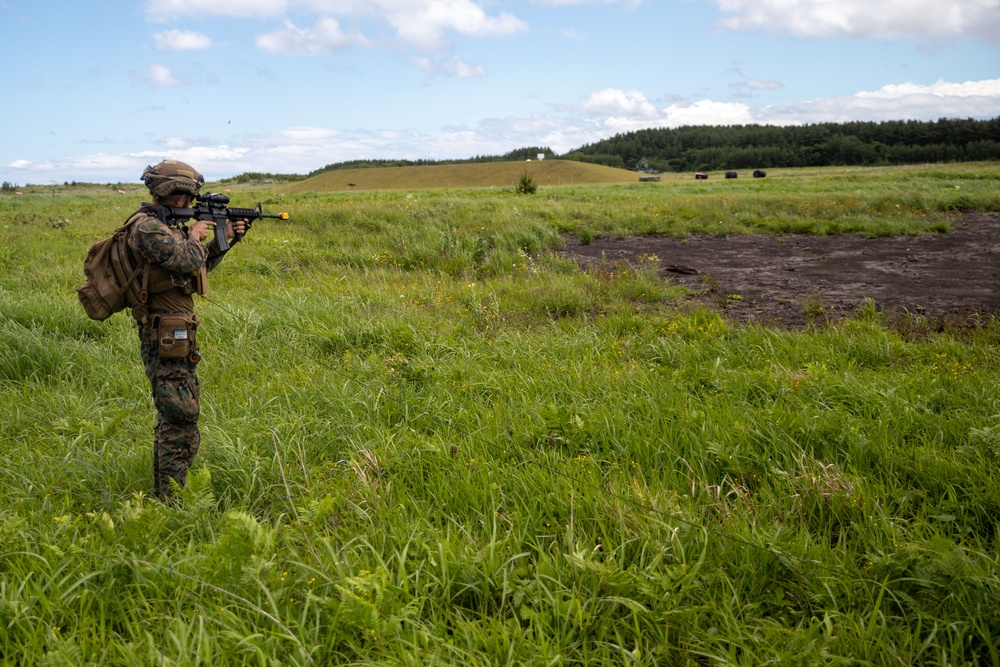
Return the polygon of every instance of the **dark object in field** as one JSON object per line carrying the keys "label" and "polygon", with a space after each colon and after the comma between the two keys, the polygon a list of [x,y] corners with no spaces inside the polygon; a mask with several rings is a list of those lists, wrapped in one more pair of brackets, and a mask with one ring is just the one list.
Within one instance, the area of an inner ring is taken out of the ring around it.
{"label": "dark object in field", "polygon": [[671,264],[663,267],[663,271],[674,273],[689,275],[699,275],[700,273],[698,269],[685,264]]}
{"label": "dark object in field", "polygon": [[765,171],[760,169],[756,169],[753,173],[753,177],[756,178],[762,178],[766,177],[766,173]]}
{"label": "dark object in field", "polygon": [[726,171],[725,174],[725,178],[728,179],[734,179],[738,177],[738,173],[735,171]]}
{"label": "dark object in field", "polygon": [[639,177],[639,182],[660,182],[660,175],[645,175]]}
{"label": "dark object in field", "polygon": [[696,180],[703,180],[708,179],[708,174],[705,172],[700,171],[695,173],[695,176]]}

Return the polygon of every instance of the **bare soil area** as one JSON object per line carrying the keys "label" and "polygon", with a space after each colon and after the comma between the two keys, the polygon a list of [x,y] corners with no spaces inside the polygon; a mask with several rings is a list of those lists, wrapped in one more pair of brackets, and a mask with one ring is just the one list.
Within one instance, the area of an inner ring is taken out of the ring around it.
{"label": "bare soil area", "polygon": [[795,329],[848,316],[869,299],[892,321],[919,319],[934,328],[975,325],[985,318],[1000,316],[1000,213],[967,213],[955,217],[952,232],[872,239],[858,234],[825,236],[760,234],[719,237],[703,234],[683,238],[651,236],[597,238],[584,246],[576,236],[568,236],[563,255],[586,267],[604,261],[637,265],[645,254],[658,256],[660,276],[690,288],[689,301],[706,303],[723,311],[727,319]]}

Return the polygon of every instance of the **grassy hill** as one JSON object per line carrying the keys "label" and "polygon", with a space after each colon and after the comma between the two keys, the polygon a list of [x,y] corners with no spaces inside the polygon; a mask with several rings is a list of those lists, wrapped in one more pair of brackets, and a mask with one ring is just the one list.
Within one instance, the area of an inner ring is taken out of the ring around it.
{"label": "grassy hill", "polygon": [[538,186],[557,185],[620,183],[637,181],[638,176],[635,172],[573,161],[546,160],[525,162],[504,162],[355,169],[330,171],[285,187],[288,192],[307,192],[353,190],[462,188],[515,187],[523,173],[530,175]]}

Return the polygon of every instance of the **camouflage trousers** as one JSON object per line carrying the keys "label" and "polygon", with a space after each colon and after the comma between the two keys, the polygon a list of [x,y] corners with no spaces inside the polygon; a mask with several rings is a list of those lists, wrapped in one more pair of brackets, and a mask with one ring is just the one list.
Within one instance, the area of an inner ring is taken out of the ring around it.
{"label": "camouflage trousers", "polygon": [[156,413],[153,453],[153,492],[163,500],[171,496],[171,478],[183,489],[186,482],[188,469],[198,452],[201,439],[198,423],[200,412],[200,384],[197,372],[197,363],[189,359],[164,359],[159,356],[156,342],[147,330],[140,329],[139,333],[141,353],[146,374],[150,382]]}

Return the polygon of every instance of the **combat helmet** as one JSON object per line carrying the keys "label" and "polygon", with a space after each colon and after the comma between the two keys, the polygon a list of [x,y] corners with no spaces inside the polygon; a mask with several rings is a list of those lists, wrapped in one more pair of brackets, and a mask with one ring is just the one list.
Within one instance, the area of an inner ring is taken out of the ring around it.
{"label": "combat helmet", "polygon": [[165,199],[175,192],[181,192],[196,196],[205,181],[204,177],[195,169],[186,163],[174,160],[165,160],[154,166],[147,166],[142,175],[142,181],[148,189],[151,195],[159,201]]}

